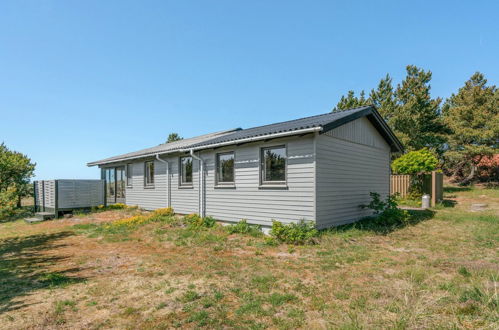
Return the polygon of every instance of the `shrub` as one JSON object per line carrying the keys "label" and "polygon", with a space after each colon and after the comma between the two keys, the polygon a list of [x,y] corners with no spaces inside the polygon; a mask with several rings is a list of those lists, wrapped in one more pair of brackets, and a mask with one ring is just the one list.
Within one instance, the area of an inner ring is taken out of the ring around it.
{"label": "shrub", "polygon": [[3,191],[0,192],[0,221],[1,219],[10,217],[13,215],[17,205],[18,194],[16,188],[12,186]]}
{"label": "shrub", "polygon": [[216,223],[216,220],[212,217],[208,216],[203,218],[201,217],[197,214],[190,214],[185,216],[184,215],[183,221],[191,228],[203,228],[201,227],[209,228],[214,227]]}
{"label": "shrub", "polygon": [[370,193],[371,198],[371,202],[369,204],[359,206],[363,208],[373,209],[375,217],[373,217],[374,223],[378,225],[385,225],[390,226],[394,225],[407,224],[409,221],[409,213],[405,210],[399,209],[397,204],[396,195],[388,195],[385,201],[382,200],[379,194],[375,192]]}
{"label": "shrub", "polygon": [[165,222],[171,223],[175,221],[176,219],[174,216],[174,212],[173,208],[169,207],[165,208],[157,209],[150,214],[149,217],[151,221],[167,221]]}
{"label": "shrub", "polygon": [[206,216],[208,217],[203,218],[203,226],[209,228],[211,228],[215,226],[216,224],[216,219],[210,216]]}
{"label": "shrub", "polygon": [[155,210],[153,213],[154,215],[159,216],[170,216],[174,215],[174,209],[171,207],[166,207],[168,208],[163,208]]}
{"label": "shrub", "polygon": [[238,224],[230,225],[226,226],[225,228],[229,234],[235,234],[233,233],[243,234],[247,234],[253,236],[258,236],[262,235],[261,229],[259,225],[254,225],[248,224],[246,220],[242,218],[242,220],[237,223]]}
{"label": "shrub", "polygon": [[111,226],[120,227],[118,226],[133,227],[150,222],[150,217],[142,215],[138,215],[132,217],[120,219],[114,221],[109,225]]}
{"label": "shrub", "polygon": [[273,220],[270,235],[279,241],[290,244],[298,245],[307,244],[311,244],[315,243],[314,237],[318,236],[318,231],[315,227],[313,223],[304,221],[303,220],[297,223],[286,224],[282,224],[281,222]]}
{"label": "shrub", "polygon": [[122,209],[126,209],[127,207],[128,206],[122,203],[117,203],[115,204],[111,204],[106,207],[107,209],[111,210]]}
{"label": "shrub", "polygon": [[436,156],[430,151],[426,148],[416,151],[412,151],[394,160],[391,165],[392,169],[395,174],[407,174],[411,175],[420,174],[426,173],[435,170],[438,164],[438,160]]}
{"label": "shrub", "polygon": [[125,204],[121,203],[115,203],[117,204],[101,205],[103,204],[96,206],[98,207],[92,207],[92,211],[94,212],[99,211],[116,210],[125,209],[136,209],[139,207],[137,206],[129,206]]}

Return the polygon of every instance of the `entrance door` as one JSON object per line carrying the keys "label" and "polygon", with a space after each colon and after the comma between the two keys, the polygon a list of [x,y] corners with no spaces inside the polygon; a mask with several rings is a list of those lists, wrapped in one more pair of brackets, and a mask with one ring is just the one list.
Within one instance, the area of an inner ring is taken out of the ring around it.
{"label": "entrance door", "polygon": [[108,204],[125,203],[125,180],[126,180],[124,167],[114,167],[112,168],[106,168],[104,171],[104,178],[106,181],[106,200]]}
{"label": "entrance door", "polygon": [[125,179],[126,181],[125,172],[125,167],[117,167],[116,170],[116,203],[125,203]]}

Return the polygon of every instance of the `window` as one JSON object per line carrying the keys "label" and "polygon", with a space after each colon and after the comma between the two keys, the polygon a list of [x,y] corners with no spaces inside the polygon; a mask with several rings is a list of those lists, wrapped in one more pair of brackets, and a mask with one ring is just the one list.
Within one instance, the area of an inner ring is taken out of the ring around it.
{"label": "window", "polygon": [[262,184],[270,183],[273,184],[282,184],[286,182],[286,146],[279,146],[277,147],[262,148],[261,153],[261,178]]}
{"label": "window", "polygon": [[106,193],[107,203],[124,202],[120,199],[125,199],[125,167],[123,166],[118,167],[106,168],[104,171],[104,178],[106,182]]}
{"label": "window", "polygon": [[125,167],[121,166],[123,167],[117,167],[116,170],[116,198],[125,198]]}
{"label": "window", "polygon": [[115,180],[115,168],[107,168],[105,171],[105,175],[107,194],[108,198],[112,199],[114,203],[115,197],[115,191],[116,187]]}
{"label": "window", "polygon": [[234,184],[234,152],[228,153],[220,153],[216,155],[216,180],[217,184]]}
{"label": "window", "polygon": [[192,157],[181,157],[180,160],[180,185],[184,185],[188,186],[192,185],[193,179],[193,166]]}
{"label": "window", "polygon": [[133,183],[132,178],[132,164],[127,164],[126,167],[126,183],[128,187],[132,187]]}
{"label": "window", "polygon": [[145,163],[145,186],[149,186],[150,187],[154,186],[154,161],[148,161],[146,162]]}

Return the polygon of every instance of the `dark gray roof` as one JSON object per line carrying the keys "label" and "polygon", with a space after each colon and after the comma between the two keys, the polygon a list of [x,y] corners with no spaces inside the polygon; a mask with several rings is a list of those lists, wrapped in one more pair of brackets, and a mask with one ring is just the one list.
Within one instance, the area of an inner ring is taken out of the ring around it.
{"label": "dark gray roof", "polygon": [[198,150],[208,148],[218,144],[229,144],[241,142],[252,138],[265,137],[287,132],[291,133],[305,129],[319,128],[323,133],[349,122],[362,117],[367,117],[389,144],[394,152],[404,150],[401,144],[373,106],[365,106],[338,112],[334,112],[313,116],[267,125],[244,129],[236,129],[209,134],[172,143],[164,144],[151,148],[145,149],[130,153],[101,160],[96,162],[88,163],[89,166],[121,161],[133,158],[145,157],[160,153],[169,153],[194,148]]}
{"label": "dark gray roof", "polygon": [[111,157],[97,161],[91,162],[86,165],[90,166],[99,165],[109,163],[121,161],[134,158],[143,157],[153,156],[156,154],[160,154],[172,152],[183,149],[188,148],[197,143],[217,137],[226,134],[228,134],[239,129],[232,129],[223,131],[211,133],[195,137],[167,143],[160,144],[160,145],[120,155]]}
{"label": "dark gray roof", "polygon": [[319,127],[323,127],[326,125],[367,109],[371,108],[370,106],[361,107],[339,112],[334,112],[318,115],[272,124],[245,129],[235,131],[231,133],[211,139],[203,141],[190,147],[197,147],[233,141],[235,142],[239,140],[262,136],[271,135],[279,133],[295,131],[310,128]]}

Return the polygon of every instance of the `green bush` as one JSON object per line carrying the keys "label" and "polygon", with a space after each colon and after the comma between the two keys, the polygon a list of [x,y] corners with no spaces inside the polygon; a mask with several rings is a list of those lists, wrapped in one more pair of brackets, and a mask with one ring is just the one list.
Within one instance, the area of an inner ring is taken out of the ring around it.
{"label": "green bush", "polygon": [[185,216],[184,216],[183,220],[185,224],[186,224],[191,228],[210,228],[214,227],[216,223],[216,219],[212,217],[208,216],[203,218],[201,217],[197,214],[190,214]]}
{"label": "green bush", "polygon": [[398,209],[397,199],[396,195],[388,195],[385,201],[382,200],[379,194],[375,192],[370,193],[371,198],[371,202],[369,204],[359,206],[363,208],[373,209],[375,217],[373,217],[374,223],[378,225],[384,225],[388,226],[397,225],[407,224],[409,221],[409,214],[406,210]]}
{"label": "green bush", "polygon": [[318,235],[318,231],[315,227],[313,223],[304,221],[303,220],[297,223],[286,224],[282,224],[281,222],[273,220],[270,235],[280,242],[297,245],[310,244],[316,243],[315,239]]}
{"label": "green bush", "polygon": [[261,226],[248,224],[246,220],[242,219],[241,221],[236,224],[224,227],[230,235],[236,233],[241,234],[245,234],[253,236],[258,236],[262,235],[261,228],[259,227]]}
{"label": "green bush", "polygon": [[416,151],[412,151],[398,158],[393,161],[391,166],[392,170],[395,174],[406,174],[411,175],[427,173],[432,171],[436,169],[438,164],[438,160],[436,156],[430,151],[426,148]]}
{"label": "green bush", "polygon": [[0,191],[0,220],[13,216],[15,212],[17,205],[18,195],[17,190],[13,185],[4,191]]}

